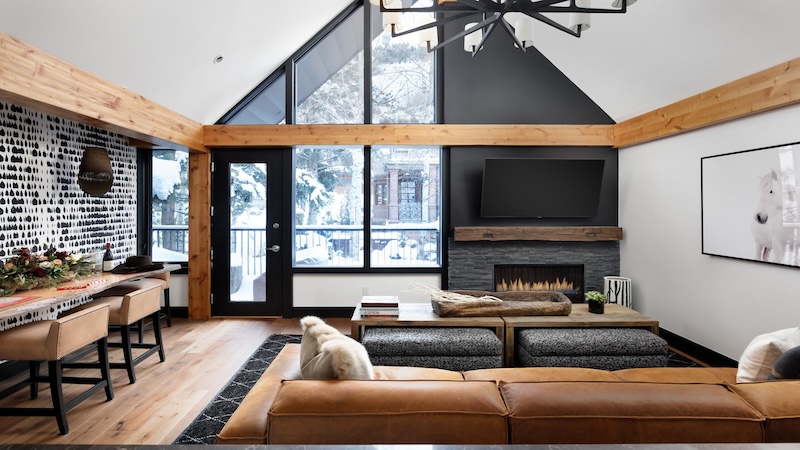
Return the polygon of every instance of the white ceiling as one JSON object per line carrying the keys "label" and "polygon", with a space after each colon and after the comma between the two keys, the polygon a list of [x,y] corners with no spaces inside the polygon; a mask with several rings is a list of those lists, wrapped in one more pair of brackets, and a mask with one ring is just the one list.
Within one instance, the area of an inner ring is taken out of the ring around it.
{"label": "white ceiling", "polygon": [[[212,124],[351,2],[344,0],[0,0],[0,30],[199,122]],[[796,22],[800,15],[800,0],[640,0],[624,15],[595,15],[591,28],[579,40],[544,25],[536,29],[535,46],[615,120],[620,121],[800,56],[800,35]],[[212,62],[218,54],[224,58],[220,64]]]}

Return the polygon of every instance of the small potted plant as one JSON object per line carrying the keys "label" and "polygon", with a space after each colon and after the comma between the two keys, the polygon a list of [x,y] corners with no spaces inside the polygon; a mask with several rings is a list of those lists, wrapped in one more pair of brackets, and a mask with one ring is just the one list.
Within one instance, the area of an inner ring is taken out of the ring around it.
{"label": "small potted plant", "polygon": [[607,296],[598,291],[588,291],[585,295],[585,300],[588,304],[588,309],[590,313],[600,314],[604,314],[604,306],[608,300]]}

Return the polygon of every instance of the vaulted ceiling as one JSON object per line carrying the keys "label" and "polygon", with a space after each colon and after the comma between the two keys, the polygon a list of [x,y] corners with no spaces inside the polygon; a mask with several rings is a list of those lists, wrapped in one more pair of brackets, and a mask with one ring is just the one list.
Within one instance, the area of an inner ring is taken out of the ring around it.
{"label": "vaulted ceiling", "polygon": [[[0,31],[43,50],[199,122],[211,125],[349,4],[350,0],[74,0],[0,0]],[[640,0],[624,15],[595,15],[592,26],[579,40],[543,25],[536,29],[535,47],[618,122],[800,56],[800,33],[795,20],[800,16],[800,0]],[[223,61],[214,63],[216,57],[222,55]]]}

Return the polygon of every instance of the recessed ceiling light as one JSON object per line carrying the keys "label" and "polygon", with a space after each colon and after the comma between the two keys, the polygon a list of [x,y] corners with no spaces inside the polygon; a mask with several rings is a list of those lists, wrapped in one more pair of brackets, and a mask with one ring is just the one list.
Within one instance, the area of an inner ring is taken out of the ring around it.
{"label": "recessed ceiling light", "polygon": [[222,55],[218,55],[213,59],[213,63],[219,63],[223,61],[223,57]]}

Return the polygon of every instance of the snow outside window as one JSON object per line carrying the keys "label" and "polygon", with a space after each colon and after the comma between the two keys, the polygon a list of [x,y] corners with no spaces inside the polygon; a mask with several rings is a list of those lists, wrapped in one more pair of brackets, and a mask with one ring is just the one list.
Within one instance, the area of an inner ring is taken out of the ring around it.
{"label": "snow outside window", "polygon": [[294,228],[295,245],[293,259],[295,267],[321,266],[336,267],[363,267],[364,263],[364,151],[362,147],[296,147],[294,151]]}
{"label": "snow outside window", "polygon": [[152,155],[152,202],[151,219],[152,233],[151,238],[152,260],[162,262],[188,262],[188,152],[176,150],[153,150]]}

